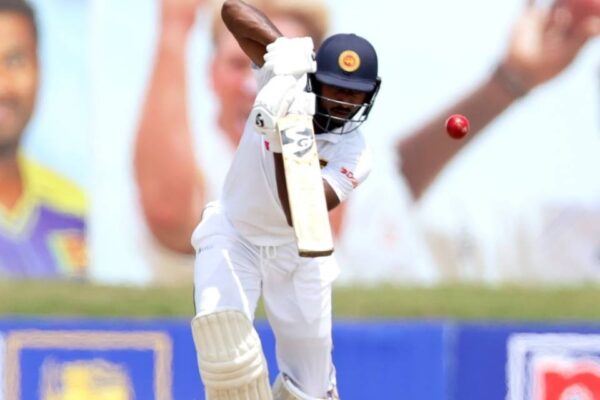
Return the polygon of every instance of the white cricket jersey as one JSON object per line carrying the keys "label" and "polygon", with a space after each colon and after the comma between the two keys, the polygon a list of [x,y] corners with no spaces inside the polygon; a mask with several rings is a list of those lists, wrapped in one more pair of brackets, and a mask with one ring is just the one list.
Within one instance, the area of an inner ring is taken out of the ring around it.
{"label": "white cricket jersey", "polygon": [[[227,175],[221,196],[221,202],[228,218],[241,235],[254,244],[261,246],[276,246],[295,241],[294,231],[287,223],[284,212],[278,197],[273,153],[267,150],[264,144],[262,135],[255,131],[250,121],[245,127],[241,141]],[[322,175],[336,193],[341,202],[345,200],[353,189],[366,179],[371,169],[371,153],[360,131],[356,130],[347,134],[327,133],[316,135],[317,147],[322,168]]]}

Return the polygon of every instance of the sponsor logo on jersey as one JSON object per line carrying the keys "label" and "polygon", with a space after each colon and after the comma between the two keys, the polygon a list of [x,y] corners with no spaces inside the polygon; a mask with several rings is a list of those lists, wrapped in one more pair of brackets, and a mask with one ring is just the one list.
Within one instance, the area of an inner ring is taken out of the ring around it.
{"label": "sponsor logo on jersey", "polygon": [[593,400],[600,399],[600,335],[568,334],[515,334],[509,339],[507,372],[509,387],[507,400]]}
{"label": "sponsor logo on jersey", "polygon": [[341,173],[347,177],[350,181],[354,189],[355,188],[359,185],[357,184],[359,184],[357,179],[354,176],[353,172],[344,167],[343,166],[340,170]]}
{"label": "sponsor logo on jersey", "polygon": [[339,55],[338,62],[341,69],[346,72],[354,72],[359,69],[361,62],[359,55],[355,51],[349,50],[345,50]]}

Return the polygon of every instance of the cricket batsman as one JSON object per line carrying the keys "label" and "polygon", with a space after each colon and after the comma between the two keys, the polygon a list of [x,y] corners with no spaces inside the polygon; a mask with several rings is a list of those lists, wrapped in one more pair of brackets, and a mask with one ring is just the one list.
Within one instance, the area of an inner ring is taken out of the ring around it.
{"label": "cricket batsman", "polygon": [[[276,122],[287,115],[294,114],[312,117],[322,176],[317,185],[322,185],[328,209],[336,208],[370,173],[370,152],[358,128],[368,117],[380,86],[377,56],[372,44],[355,34],[338,34],[325,39],[315,57],[311,38],[285,38],[261,11],[239,0],[226,0],[222,8],[222,18],[244,51],[257,67],[258,94],[227,177],[219,200],[208,204],[192,237],[192,243],[196,251],[194,286],[196,314],[191,323],[197,354],[199,371],[209,400],[322,399],[338,399],[335,372],[332,360],[331,286],[340,271],[333,255],[309,258],[300,256],[293,228],[282,154],[282,145]],[[276,355],[279,373],[271,390],[268,371],[259,338],[253,326],[255,308],[261,294],[276,341]]]}

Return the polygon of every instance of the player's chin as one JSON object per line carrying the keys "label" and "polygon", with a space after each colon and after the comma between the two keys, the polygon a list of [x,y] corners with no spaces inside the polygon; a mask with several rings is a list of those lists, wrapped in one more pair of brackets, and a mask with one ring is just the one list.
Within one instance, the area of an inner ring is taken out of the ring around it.
{"label": "player's chin", "polygon": [[352,114],[353,110],[348,108],[338,107],[331,109],[330,114],[334,116],[335,117],[343,119],[343,118],[347,118]]}

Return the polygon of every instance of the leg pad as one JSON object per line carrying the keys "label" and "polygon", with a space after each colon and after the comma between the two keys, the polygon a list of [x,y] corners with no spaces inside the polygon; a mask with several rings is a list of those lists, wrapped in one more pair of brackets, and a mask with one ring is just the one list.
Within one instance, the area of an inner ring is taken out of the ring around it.
{"label": "leg pad", "polygon": [[259,338],[251,322],[244,313],[237,311],[224,311],[205,315],[197,316],[191,322],[193,336],[197,352],[198,366],[207,394],[207,400],[271,400],[272,396],[269,386],[267,365]]}

